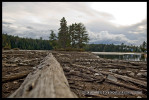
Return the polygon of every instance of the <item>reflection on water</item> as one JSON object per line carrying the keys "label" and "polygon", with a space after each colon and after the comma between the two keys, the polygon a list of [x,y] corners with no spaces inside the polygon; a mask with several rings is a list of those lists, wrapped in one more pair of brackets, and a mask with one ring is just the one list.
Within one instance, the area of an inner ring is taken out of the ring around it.
{"label": "reflection on water", "polygon": [[145,54],[135,55],[131,54],[117,55],[102,55],[104,54],[100,55],[98,53],[98,56],[102,58],[113,59],[125,60],[134,61],[146,61],[147,59],[147,55],[146,54],[144,55]]}

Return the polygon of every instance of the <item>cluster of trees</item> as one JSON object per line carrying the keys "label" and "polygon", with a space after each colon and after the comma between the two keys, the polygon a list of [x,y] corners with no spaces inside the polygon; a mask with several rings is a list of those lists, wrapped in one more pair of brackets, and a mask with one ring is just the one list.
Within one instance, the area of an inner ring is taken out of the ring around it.
{"label": "cluster of trees", "polygon": [[60,21],[60,27],[58,32],[58,36],[57,37],[53,30],[51,30],[51,34],[50,35],[49,40],[42,40],[42,36],[40,39],[22,38],[21,38],[17,36],[13,36],[5,34],[2,34],[2,47],[13,48],[25,49],[34,50],[44,50],[59,49],[63,48],[64,50],[69,49],[74,50],[81,49],[85,49],[86,51],[103,52],[142,52],[140,51],[144,52],[147,51],[147,44],[145,41],[139,46],[140,47],[131,45],[132,46],[124,45],[124,43],[120,44],[122,45],[106,44],[87,44],[89,40],[87,32],[85,27],[84,24],[80,23],[75,23],[68,26],[67,27],[67,22],[65,18],[64,16]]}
{"label": "cluster of trees", "polygon": [[88,44],[84,49],[87,51],[102,52],[141,52],[141,50],[139,46],[135,46],[131,45],[132,46],[125,45],[123,42],[121,45],[107,44]]}
{"label": "cluster of trees", "polygon": [[88,34],[85,33],[87,32],[85,27],[84,24],[80,23],[77,23],[67,26],[67,22],[64,16],[60,21],[60,28],[57,30],[59,30],[58,34],[58,38],[52,29],[51,32],[51,33],[49,38],[52,46],[56,49],[59,48],[67,49],[68,48],[79,48],[79,49],[84,47],[88,42],[89,41]]}
{"label": "cluster of trees", "polygon": [[[57,36],[55,34],[51,29],[51,34],[50,41],[48,40],[42,40],[42,38],[38,39],[25,38],[21,38],[17,36],[8,35],[6,34],[2,34],[2,48],[6,47],[11,49],[16,48],[30,50],[51,50],[57,46],[58,44]],[[88,44],[82,48],[86,50],[86,51],[101,52],[143,52],[147,51],[147,43],[144,41],[140,46],[136,46],[130,45],[132,46],[125,45],[123,42],[121,45],[107,44]],[[71,45],[69,46],[74,46],[75,48],[75,44],[77,47],[77,44],[76,44],[72,42],[71,41]]]}
{"label": "cluster of trees", "polygon": [[50,50],[52,49],[52,45],[51,47],[49,40],[42,40],[42,38],[38,39],[25,38],[21,38],[17,36],[8,35],[6,34],[2,34],[2,48],[11,48],[9,49],[17,48],[22,49],[26,50],[24,49],[29,50]]}
{"label": "cluster of trees", "polygon": [[21,38],[17,36],[13,36],[5,34],[2,34],[2,47],[6,47],[11,49],[12,48],[26,49],[33,50],[44,50],[59,49],[63,48],[64,49],[68,49],[79,48],[79,49],[84,47],[87,42],[88,44],[89,37],[88,39],[88,34],[85,33],[87,32],[85,26],[81,23],[77,23],[67,26],[67,22],[64,17],[60,20],[60,26],[58,34],[58,36],[57,37],[53,30],[51,30],[51,34],[50,35],[49,40],[42,40],[42,36],[40,39],[22,38]]}

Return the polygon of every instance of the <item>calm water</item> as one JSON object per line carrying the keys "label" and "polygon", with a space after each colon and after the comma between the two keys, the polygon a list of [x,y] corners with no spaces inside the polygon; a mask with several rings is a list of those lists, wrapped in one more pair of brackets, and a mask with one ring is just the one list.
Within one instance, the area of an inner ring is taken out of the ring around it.
{"label": "calm water", "polygon": [[112,53],[114,54],[110,53],[107,53],[103,52],[105,53],[99,52],[101,53],[94,53],[96,54],[100,57],[102,58],[113,59],[123,60],[132,61],[146,61],[147,59],[147,55],[146,55],[139,53],[141,54],[137,53],[132,54],[134,53],[130,54],[132,53],[128,54],[126,53],[127,54],[121,53]]}

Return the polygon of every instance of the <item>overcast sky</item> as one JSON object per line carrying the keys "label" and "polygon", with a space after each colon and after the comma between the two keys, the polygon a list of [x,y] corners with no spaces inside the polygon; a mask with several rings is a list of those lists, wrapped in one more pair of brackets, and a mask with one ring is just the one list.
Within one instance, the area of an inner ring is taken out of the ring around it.
{"label": "overcast sky", "polygon": [[3,2],[2,5],[2,32],[5,33],[12,35],[17,35],[21,37],[38,38],[43,37],[43,39],[48,39],[48,38],[50,34],[50,30],[54,30],[56,34],[58,32],[58,28],[60,28],[60,21],[62,17],[65,17],[67,21],[67,25],[69,25],[76,22],[77,23],[81,22],[85,25],[90,39],[89,43],[107,43],[120,44],[122,43],[130,45],[131,44],[136,45],[140,45],[142,42],[147,40],[147,3],[145,2]]}

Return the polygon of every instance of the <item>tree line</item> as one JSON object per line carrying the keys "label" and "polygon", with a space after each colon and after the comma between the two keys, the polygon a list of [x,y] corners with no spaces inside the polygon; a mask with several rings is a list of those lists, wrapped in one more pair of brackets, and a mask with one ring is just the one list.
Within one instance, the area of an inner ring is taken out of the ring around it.
{"label": "tree line", "polygon": [[[42,38],[38,39],[25,38],[21,38],[17,36],[8,35],[6,34],[2,34],[2,48],[9,48],[11,49],[16,48],[30,50],[50,50],[54,49],[54,44],[56,47],[57,43],[53,42],[50,42],[53,41],[58,41],[54,38],[50,38],[50,41],[48,40],[42,40]],[[88,44],[82,48],[86,51],[99,52],[146,52],[147,50],[147,44],[145,41],[139,46],[129,45],[131,46],[125,45],[123,42],[121,45],[107,44]],[[51,32],[54,36],[52,37],[56,37],[55,33],[54,35],[52,29]]]}
{"label": "tree line", "polygon": [[107,44],[87,44],[85,48],[83,48],[87,51],[98,52],[143,52],[147,51],[147,44],[145,41],[139,46],[129,45],[125,45],[123,42],[121,45]]}
{"label": "tree line", "polygon": [[50,50],[52,49],[52,45],[51,47],[49,40],[42,40],[42,38],[38,39],[25,38],[21,38],[17,36],[8,35],[3,33],[2,36],[2,48],[13,49],[13,48],[17,48],[27,50]]}
{"label": "tree line", "polygon": [[67,26],[67,22],[65,18],[64,16],[60,21],[60,27],[58,30],[58,37],[52,29],[49,38],[49,40],[42,40],[42,37],[40,37],[40,39],[22,38],[15,36],[4,34],[2,34],[2,48],[6,47],[7,48],[17,48],[21,49],[38,50],[53,50],[51,49],[58,50],[65,50],[67,49],[72,50],[83,49],[87,51],[102,52],[142,52],[140,51],[145,52],[147,51],[147,43],[144,41],[140,46],[136,46],[130,45],[132,46],[125,45],[123,42],[121,45],[107,44],[87,44],[89,40],[88,34],[87,33],[86,28],[83,23],[72,23],[71,25]]}

